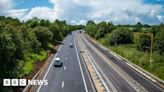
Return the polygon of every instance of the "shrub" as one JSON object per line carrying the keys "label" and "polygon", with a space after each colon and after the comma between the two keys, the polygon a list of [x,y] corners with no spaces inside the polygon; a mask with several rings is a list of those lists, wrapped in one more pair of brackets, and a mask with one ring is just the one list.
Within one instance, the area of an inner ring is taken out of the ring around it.
{"label": "shrub", "polygon": [[133,41],[133,36],[132,32],[129,31],[129,29],[121,27],[122,28],[117,28],[116,30],[112,31],[111,36],[109,38],[109,43],[110,45],[123,44],[132,43]]}
{"label": "shrub", "polygon": [[140,38],[140,40],[137,46],[137,49],[143,51],[150,51],[151,42],[151,38],[147,35],[141,35]]}

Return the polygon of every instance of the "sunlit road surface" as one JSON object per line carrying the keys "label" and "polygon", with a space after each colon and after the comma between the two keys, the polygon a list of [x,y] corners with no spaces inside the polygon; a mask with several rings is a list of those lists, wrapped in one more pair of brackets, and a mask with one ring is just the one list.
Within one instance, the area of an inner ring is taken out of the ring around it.
{"label": "sunlit road surface", "polygon": [[[108,77],[107,80],[110,80],[113,85],[114,85],[115,89],[119,92],[133,92],[135,88],[133,84],[132,86],[131,83],[126,80],[128,78],[122,78],[127,76],[124,75],[121,75],[121,77],[119,73],[116,73],[116,71],[121,71],[117,69],[119,68],[125,73],[143,89],[145,90],[143,91],[154,92],[164,92],[164,89],[161,88],[154,83],[150,81],[150,80],[146,78],[142,75],[131,68],[120,59],[114,56],[108,52],[104,49],[92,42],[87,36],[80,34],[80,37],[85,46],[89,53],[94,59],[94,60],[99,66],[103,71],[105,75],[106,76]],[[116,69],[113,69],[115,64],[116,67],[117,65]],[[108,82],[107,83],[108,85]]]}
{"label": "sunlit road surface", "polygon": [[[47,71],[44,76],[45,77],[43,78],[48,80],[48,85],[44,86],[46,85],[39,86],[37,90],[35,91],[40,92],[93,92],[95,91],[95,87],[94,89],[92,82],[88,73],[87,74],[87,70],[84,66],[84,63],[81,58],[79,48],[77,44],[76,45],[75,36],[76,32],[73,32],[72,35],[68,35],[65,39],[63,43],[64,44],[60,46],[58,51],[54,58],[57,57],[61,58],[62,63],[63,61],[63,66],[61,67],[55,67],[53,66],[53,62],[48,66],[50,67]],[[73,43],[73,48],[70,48],[69,45],[71,43]]]}
{"label": "sunlit road surface", "polygon": [[[90,76],[87,71],[89,70],[87,68],[86,70],[86,65],[81,57],[79,44],[77,44],[77,41],[81,42],[86,49],[89,54],[89,55],[93,62],[97,64],[96,68],[97,67],[99,67],[98,71],[99,71],[109,90],[109,91],[122,92],[134,92],[139,90],[143,91],[154,92],[164,92],[164,90],[152,82],[136,71],[131,68],[123,62],[118,58],[114,56],[102,48],[91,41],[88,37],[83,34],[85,33],[80,33],[76,31],[72,33],[72,35],[68,35],[63,42],[63,43],[64,44],[59,47],[58,51],[54,57],[59,57],[63,63],[63,67],[55,67],[53,66],[53,62],[50,63],[46,71],[43,75],[43,79],[47,79],[48,81],[48,85],[43,85],[39,86],[34,90],[32,91],[39,92],[96,92],[94,85],[93,87],[93,82]],[[70,48],[68,44],[73,43],[73,48]],[[142,87],[138,89],[138,88],[134,86]],[[136,82],[134,85],[133,81],[134,82]],[[128,77],[128,79],[126,78],[124,77]]]}

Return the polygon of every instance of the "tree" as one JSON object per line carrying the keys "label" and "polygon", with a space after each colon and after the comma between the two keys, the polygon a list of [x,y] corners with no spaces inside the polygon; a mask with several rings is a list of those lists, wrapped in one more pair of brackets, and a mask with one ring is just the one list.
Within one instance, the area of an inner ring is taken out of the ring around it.
{"label": "tree", "polygon": [[[51,39],[53,38],[57,41],[61,41],[63,37],[67,35],[68,33],[69,32],[74,30],[75,29],[80,28],[80,26],[76,25],[77,26],[67,25],[68,24],[64,21],[60,21],[58,20],[52,23],[50,21],[36,18],[31,19],[26,22],[22,22],[15,18],[9,17],[0,16],[0,66],[1,64],[0,71],[0,77],[1,81],[4,77],[10,77],[19,78],[23,77],[26,73],[28,71],[24,71],[24,66],[28,65],[26,66],[32,66],[28,64],[34,62],[39,59],[34,58],[35,56],[44,54],[44,58],[46,53],[45,50],[47,50],[48,44],[53,42],[55,41]],[[0,86],[0,90],[6,92],[8,92],[1,87]],[[3,82],[0,81],[0,85],[2,85]],[[54,34],[55,36],[52,35]],[[41,57],[36,57],[39,58]]]}
{"label": "tree", "polygon": [[109,27],[107,23],[105,22],[101,22],[98,24],[98,28],[96,32],[95,37],[97,39],[104,37],[108,32],[109,34]]}
{"label": "tree", "polygon": [[62,37],[63,37],[61,32],[59,28],[58,29],[58,25],[52,24],[50,24],[49,29],[53,34],[52,41],[54,43],[56,43],[62,39]]}
{"label": "tree", "polygon": [[47,27],[50,25],[50,21],[42,19],[41,19],[39,23],[41,27],[42,26]]}
{"label": "tree", "polygon": [[122,27],[120,28],[115,29],[117,30],[112,31],[112,32],[109,38],[109,44],[111,45],[122,44],[126,44],[134,42],[133,41],[133,36],[132,32],[129,31],[129,29]]}
{"label": "tree", "polygon": [[142,30],[142,28],[137,26],[138,27],[134,27],[132,31],[135,32],[141,32]]}
{"label": "tree", "polygon": [[163,52],[164,54],[164,28],[162,29],[161,30],[161,31],[156,34],[155,39],[155,46],[156,50],[162,54]]}
{"label": "tree", "polygon": [[95,21],[88,21],[86,25],[86,29],[85,27],[86,31],[86,33],[88,33],[91,37],[95,38],[96,31],[97,29],[97,25],[93,22]]}
{"label": "tree", "polygon": [[45,49],[47,49],[48,45],[49,42],[52,41],[53,33],[51,31],[50,32],[48,28],[39,26],[35,28],[34,27],[34,31],[36,36],[38,40],[41,44],[41,47]]}
{"label": "tree", "polygon": [[151,42],[151,38],[147,35],[141,35],[140,38],[140,40],[137,46],[138,50],[145,51],[150,51]]}
{"label": "tree", "polygon": [[13,67],[11,67],[13,66],[9,64],[11,63],[11,64],[15,63],[13,61],[13,57],[16,50],[15,48],[16,46],[12,40],[12,34],[11,34],[7,31],[9,30],[5,28],[1,26],[0,27],[0,66],[1,64],[0,71],[1,69],[0,77],[5,76],[11,76],[8,74],[12,73],[8,71],[11,71]]}
{"label": "tree", "polygon": [[41,47],[41,43],[38,41],[36,36],[34,32],[30,27],[29,29],[26,25],[22,25],[19,29],[20,30],[16,30],[21,32],[20,33],[22,37],[21,39],[23,39],[23,45],[25,46],[24,49],[25,50],[29,52],[39,53],[41,48],[40,45]]}
{"label": "tree", "polygon": [[151,27],[150,32],[151,32],[155,35],[157,35],[155,34],[163,30],[164,28],[164,24],[161,23],[160,25],[155,25]]}
{"label": "tree", "polygon": [[30,28],[34,28],[38,26],[39,26],[39,24],[40,20],[36,17],[33,18],[28,20],[25,24]]}
{"label": "tree", "polygon": [[143,23],[142,25],[141,22],[137,22],[135,26],[138,27],[143,27]]}

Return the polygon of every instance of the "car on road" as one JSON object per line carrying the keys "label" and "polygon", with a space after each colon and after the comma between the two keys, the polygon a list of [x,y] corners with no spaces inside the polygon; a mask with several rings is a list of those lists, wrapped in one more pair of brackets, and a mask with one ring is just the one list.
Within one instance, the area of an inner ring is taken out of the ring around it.
{"label": "car on road", "polygon": [[73,43],[70,43],[69,46],[71,49],[73,47]]}
{"label": "car on road", "polygon": [[69,32],[70,35],[72,35],[72,32]]}
{"label": "car on road", "polygon": [[60,58],[55,58],[54,62],[54,66],[57,67],[62,67],[62,63]]}

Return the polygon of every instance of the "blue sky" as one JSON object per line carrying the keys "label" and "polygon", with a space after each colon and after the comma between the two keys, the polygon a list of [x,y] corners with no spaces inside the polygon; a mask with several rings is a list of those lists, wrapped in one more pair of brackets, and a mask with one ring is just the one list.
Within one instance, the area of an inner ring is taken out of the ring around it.
{"label": "blue sky", "polygon": [[15,8],[20,9],[25,8],[32,9],[32,8],[37,6],[44,7],[45,6],[46,7],[53,8],[53,4],[51,3],[47,0],[15,0]]}
{"label": "blue sky", "polygon": [[6,16],[10,16],[15,18],[19,18],[21,20],[25,20],[25,21],[34,17],[37,17],[41,19],[47,19],[51,21],[53,21],[56,19],[66,20],[68,23],[75,24],[84,24],[89,20],[94,20],[95,22],[108,21],[113,21],[113,23],[118,24],[133,24],[139,22],[150,24],[158,24],[162,22],[164,22],[164,0],[0,0],[0,15]]}

